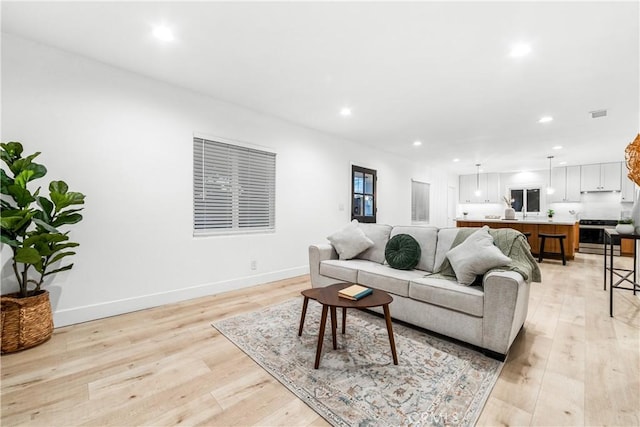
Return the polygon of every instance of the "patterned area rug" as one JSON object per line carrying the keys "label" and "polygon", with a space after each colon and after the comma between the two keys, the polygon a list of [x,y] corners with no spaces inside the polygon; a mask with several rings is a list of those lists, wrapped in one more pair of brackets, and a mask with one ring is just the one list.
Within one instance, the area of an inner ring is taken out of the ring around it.
{"label": "patterned area rug", "polygon": [[355,310],[348,310],[346,335],[340,334],[341,309],[338,310],[338,349],[333,351],[329,318],[319,370],[313,369],[314,364],[321,307],[318,303],[310,300],[302,336],[297,335],[303,298],[297,298],[261,310],[214,322],[213,326],[217,329],[278,380],[334,426],[445,425],[467,426],[475,423],[499,375],[502,364],[475,351],[410,328],[394,323],[394,329],[399,365],[393,365],[384,319],[368,313]]}

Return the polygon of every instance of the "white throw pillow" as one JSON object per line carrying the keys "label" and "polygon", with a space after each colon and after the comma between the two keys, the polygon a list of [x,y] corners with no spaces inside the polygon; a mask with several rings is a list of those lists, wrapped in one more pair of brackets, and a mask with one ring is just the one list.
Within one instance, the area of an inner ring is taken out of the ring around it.
{"label": "white throw pillow", "polygon": [[346,260],[354,258],[357,255],[374,245],[374,242],[366,236],[364,232],[358,227],[358,220],[354,220],[342,229],[327,237],[327,238],[333,246],[338,254],[341,260]]}
{"label": "white throw pillow", "polygon": [[502,253],[493,243],[494,239],[488,232],[488,225],[472,234],[464,241],[459,245],[448,251],[446,255],[455,273],[459,283],[465,285],[469,285],[473,283],[477,275],[482,275],[492,268],[504,266],[510,263],[511,259]]}

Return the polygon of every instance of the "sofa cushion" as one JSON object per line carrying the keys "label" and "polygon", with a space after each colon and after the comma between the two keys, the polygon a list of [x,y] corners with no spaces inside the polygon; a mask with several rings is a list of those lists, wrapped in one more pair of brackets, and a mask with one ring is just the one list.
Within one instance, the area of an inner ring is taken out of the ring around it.
{"label": "sofa cushion", "polygon": [[333,260],[325,260],[320,263],[320,274],[329,277],[351,283],[357,283],[358,269],[367,264],[373,264],[369,261],[355,259],[351,260]]}
{"label": "sofa cushion", "polygon": [[415,300],[421,301],[472,315],[479,317],[483,317],[484,297],[484,293],[481,287],[477,286],[464,286],[459,284],[454,280],[430,277],[423,277],[425,278],[414,279],[410,282],[409,289],[409,297]]}
{"label": "sofa cushion", "polygon": [[407,234],[397,234],[388,241],[385,250],[385,258],[388,264],[394,269],[407,270],[413,269],[417,264],[420,259],[421,253],[421,249],[419,244],[414,238]]}
{"label": "sofa cushion", "polygon": [[450,250],[454,240],[460,228],[453,227],[451,228],[443,228],[437,231],[437,246],[436,250],[434,267],[433,272],[440,272],[444,261],[446,257],[446,253]]}
{"label": "sofa cushion", "polygon": [[397,226],[392,229],[390,236],[393,238],[395,235],[402,234],[407,234],[411,236],[419,243],[421,250],[421,255],[418,263],[415,268],[429,272],[434,271],[434,264],[436,252],[436,245],[438,238],[438,230],[436,227],[420,226]]}
{"label": "sofa cushion", "polygon": [[407,297],[409,296],[409,282],[414,279],[424,277],[425,272],[418,270],[398,270],[386,265],[381,265],[370,262],[359,266],[359,270],[357,278],[357,283],[366,286],[386,291],[392,294]]}
{"label": "sofa cushion", "polygon": [[369,248],[356,256],[356,258],[368,260],[382,264],[384,263],[385,259],[384,251],[392,229],[391,225],[379,224],[359,223],[358,226],[364,233],[374,244]]}
{"label": "sofa cushion", "polygon": [[366,236],[364,232],[358,227],[358,221],[354,220],[345,227],[329,236],[327,238],[335,249],[341,260],[347,260],[353,258],[368,248],[374,245],[374,242]]}
{"label": "sofa cushion", "polygon": [[447,257],[455,273],[457,279],[460,284],[469,285],[475,281],[476,276],[485,274],[489,269],[506,265],[510,263],[511,259],[502,253],[494,244],[494,240],[488,231],[488,226],[483,226],[481,229],[475,232],[468,237],[461,243],[446,253]]}

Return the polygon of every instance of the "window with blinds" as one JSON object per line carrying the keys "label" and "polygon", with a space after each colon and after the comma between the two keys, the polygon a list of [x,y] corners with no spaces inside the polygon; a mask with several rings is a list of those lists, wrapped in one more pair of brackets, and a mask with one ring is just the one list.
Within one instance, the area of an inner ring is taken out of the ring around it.
{"label": "window with blinds", "polygon": [[275,153],[261,150],[228,142],[214,141],[202,138],[194,137],[193,148],[194,170],[194,235],[222,233],[236,233],[270,231],[275,230]]}
{"label": "window with blinds", "polygon": [[430,188],[430,184],[412,180],[411,193],[411,217],[412,223],[429,223],[429,207],[430,201],[429,196]]}

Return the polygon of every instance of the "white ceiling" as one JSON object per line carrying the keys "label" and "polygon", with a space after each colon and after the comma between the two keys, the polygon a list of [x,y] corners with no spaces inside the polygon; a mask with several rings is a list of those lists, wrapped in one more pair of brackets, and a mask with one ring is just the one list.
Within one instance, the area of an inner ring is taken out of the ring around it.
{"label": "white ceiling", "polygon": [[[232,2],[2,2],[2,31],[34,40],[281,118],[343,138],[447,168],[456,173],[474,173],[476,162],[487,172],[541,169],[548,168],[547,155],[555,155],[554,163],[581,164],[622,160],[624,148],[640,130],[640,34],[639,2],[351,2]],[[173,29],[176,40],[164,44],[151,36],[152,27],[162,22]],[[524,58],[511,58],[508,51],[517,42],[531,43],[532,53]],[[608,117],[592,119],[587,112],[607,108]],[[343,105],[353,108],[351,118],[338,115]],[[541,124],[536,121],[545,114],[555,117],[551,123]],[[416,139],[424,143],[418,149],[411,144]],[[563,145],[563,150],[551,150],[554,145]]]}

